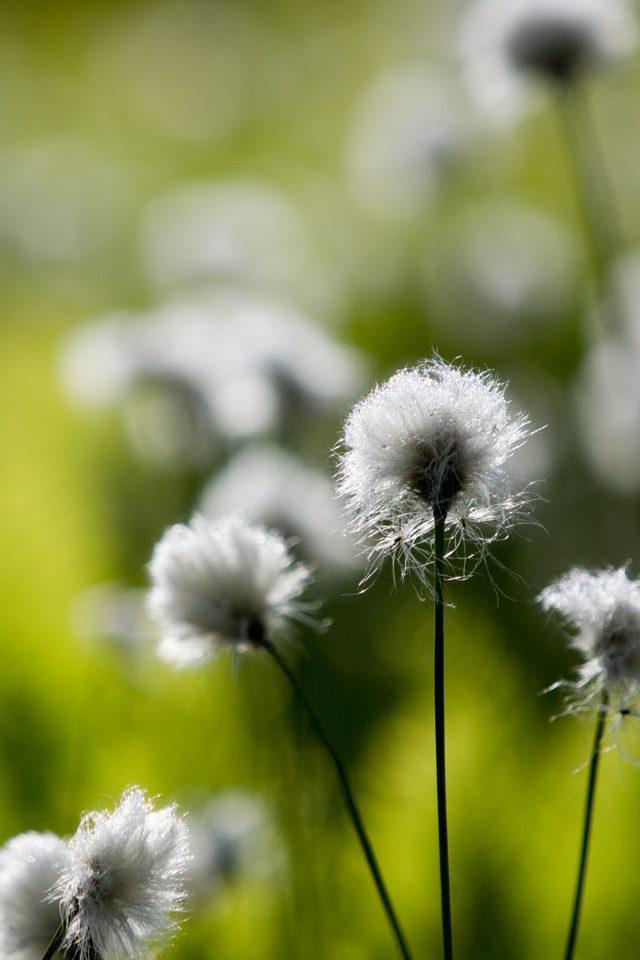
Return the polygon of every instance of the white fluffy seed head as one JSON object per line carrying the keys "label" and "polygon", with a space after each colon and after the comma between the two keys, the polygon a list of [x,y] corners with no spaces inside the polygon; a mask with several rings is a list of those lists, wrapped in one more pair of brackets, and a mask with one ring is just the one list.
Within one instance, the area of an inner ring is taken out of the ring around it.
{"label": "white fluffy seed head", "polygon": [[[412,567],[424,581],[426,566],[431,558],[435,517],[445,515],[450,538],[448,553],[452,559],[458,546],[468,540],[481,548],[505,532],[524,501],[523,492],[515,492],[507,467],[507,460],[528,434],[526,417],[510,415],[503,387],[487,373],[466,371],[435,357],[416,368],[402,370],[376,389],[355,407],[345,425],[337,488],[345,503],[349,528],[362,542],[374,562],[389,554],[399,559],[402,576]],[[468,552],[457,574],[465,576]]]}
{"label": "white fluffy seed head", "polygon": [[148,955],[157,940],[176,927],[176,922],[172,914],[184,907],[183,878],[189,858],[186,824],[177,816],[175,804],[156,810],[139,786],[126,790],[114,811],[95,811],[84,815],[76,834],[69,840],[69,858],[51,895],[59,900],[65,924],[65,937],[61,946],[80,960],[114,960],[121,957],[134,958]]}
{"label": "white fluffy seed head", "polygon": [[583,691],[582,700],[605,691],[614,702],[621,695],[627,698],[630,690],[640,686],[640,582],[628,580],[626,569],[609,569],[593,574],[579,568],[574,568],[542,591],[538,598],[544,609],[558,613],[568,625],[576,631],[570,645],[580,651],[586,660],[579,669],[580,679],[574,687]]}
{"label": "white fluffy seed head", "polygon": [[62,839],[51,833],[29,832],[10,839],[0,850],[0,957],[4,960],[41,960],[61,921],[59,905],[46,897],[50,889],[57,882],[68,855],[67,845]]}
{"label": "white fluffy seed head", "polygon": [[237,516],[230,516],[211,522],[197,515],[188,525],[177,524],[168,529],[155,548],[148,569],[153,584],[148,597],[149,611],[160,627],[162,635],[158,651],[160,657],[178,667],[202,664],[213,658],[221,646],[228,645],[239,652],[258,646],[275,632],[283,631],[289,618],[306,620],[312,605],[298,600],[311,580],[310,570],[293,560],[282,537],[259,524],[250,523]]}
{"label": "white fluffy seed head", "polygon": [[627,0],[473,0],[462,24],[460,45],[473,93],[483,105],[503,114],[503,119],[513,118],[520,113],[524,101],[530,100],[531,85],[526,82],[533,76],[546,81],[566,83],[583,72],[603,62],[624,56],[634,48],[636,37],[636,27],[632,6]]}

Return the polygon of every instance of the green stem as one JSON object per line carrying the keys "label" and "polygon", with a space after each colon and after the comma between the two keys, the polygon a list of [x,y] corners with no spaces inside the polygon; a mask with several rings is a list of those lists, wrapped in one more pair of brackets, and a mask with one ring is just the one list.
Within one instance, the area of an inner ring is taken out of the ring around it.
{"label": "green stem", "polygon": [[444,954],[445,960],[452,960],[453,955],[450,889],[446,795],[445,736],[444,646],[444,565],[446,512],[434,510],[435,528],[435,642],[434,661],[434,701],[435,723],[438,824],[442,922]]}
{"label": "green stem", "polygon": [[267,638],[263,638],[261,644],[271,656],[288,679],[306,710],[317,735],[329,754],[336,770],[342,789],[348,813],[351,819],[378,892],[381,901],[401,953],[404,960],[412,960],[410,949],[401,928],[393,907],[375,855],[356,804],[343,764],[336,752],[323,727],[316,712],[292,670],[282,655]]}
{"label": "green stem", "polygon": [[589,848],[591,826],[601,746],[607,714],[606,707],[606,694],[603,694],[603,699],[598,718],[590,767],[585,810],[583,837],[572,916],[564,959],[569,960],[573,957],[577,936],[584,889]]}
{"label": "green stem", "polygon": [[[607,167],[589,105],[587,92],[582,83],[566,85],[560,92],[557,101],[564,142],[566,147],[565,154],[571,173],[571,180],[575,202],[585,235],[596,296],[601,300],[606,284],[606,271],[609,264],[623,246],[623,238],[616,207],[616,199],[607,172]],[[601,304],[607,325],[612,330],[619,330],[620,320],[616,304]]]}
{"label": "green stem", "polygon": [[52,960],[52,959],[59,947],[64,937],[64,925],[61,923],[48,946],[42,960]]}

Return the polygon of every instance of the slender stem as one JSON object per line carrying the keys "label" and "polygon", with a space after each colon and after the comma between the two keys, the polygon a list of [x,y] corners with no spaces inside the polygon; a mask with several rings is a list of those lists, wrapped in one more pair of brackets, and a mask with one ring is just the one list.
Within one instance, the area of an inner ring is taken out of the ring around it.
{"label": "slender stem", "polygon": [[271,656],[288,679],[306,710],[317,735],[331,757],[341,785],[347,809],[359,840],[385,912],[404,960],[412,960],[411,952],[393,908],[388,892],[351,789],[344,766],[323,727],[316,712],[292,670],[282,655],[267,638],[263,638],[261,644]]}
{"label": "slender stem", "polygon": [[61,923],[48,946],[42,960],[52,960],[62,941],[64,936],[64,925]]}
{"label": "slender stem", "polygon": [[564,959],[569,960],[573,957],[577,936],[584,889],[589,848],[591,826],[600,754],[600,749],[607,715],[606,706],[606,695],[604,695],[598,718],[588,781],[585,811],[583,836],[573,910]]}
{"label": "slender stem", "polygon": [[[571,170],[571,180],[575,200],[586,238],[591,269],[596,294],[600,299],[605,285],[607,267],[613,258],[623,246],[623,238],[613,188],[609,178],[595,123],[591,115],[587,92],[583,84],[577,82],[567,85],[560,91],[557,99],[558,109],[566,151],[566,158]],[[600,307],[606,311],[605,320],[612,330],[619,329],[620,322],[615,304],[605,304]]]}
{"label": "slender stem", "polygon": [[443,943],[445,960],[452,960],[453,956],[447,821],[446,796],[445,739],[444,645],[444,565],[446,512],[434,510],[435,526],[435,642],[434,665],[434,692],[438,825]]}

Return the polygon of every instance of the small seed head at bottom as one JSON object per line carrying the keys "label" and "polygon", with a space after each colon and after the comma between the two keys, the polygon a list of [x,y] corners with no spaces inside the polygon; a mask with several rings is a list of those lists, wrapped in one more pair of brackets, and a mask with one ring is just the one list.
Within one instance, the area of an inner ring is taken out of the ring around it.
{"label": "small seed head at bottom", "polygon": [[189,858],[187,828],[172,805],[156,810],[140,788],[135,786],[124,793],[114,811],[95,811],[84,815],[77,833],[69,840],[69,857],[50,896],[59,902],[65,926],[65,937],[61,948],[80,960],[118,960],[124,956],[132,960],[147,955],[154,943],[176,927],[175,912],[183,908],[185,893],[183,878]]}

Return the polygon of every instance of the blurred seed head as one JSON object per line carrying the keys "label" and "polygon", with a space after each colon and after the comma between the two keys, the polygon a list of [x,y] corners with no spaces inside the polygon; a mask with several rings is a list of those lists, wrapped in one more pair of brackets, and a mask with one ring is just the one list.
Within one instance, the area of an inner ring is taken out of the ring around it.
{"label": "blurred seed head", "polygon": [[[579,679],[573,682],[561,681],[553,686],[567,689],[567,711],[605,707],[609,715],[609,733],[614,744],[627,758],[638,761],[638,721],[640,717],[640,583],[629,579],[625,568],[615,570],[611,567],[593,574],[581,568],[574,568],[542,591],[537,599],[544,609],[556,613],[574,631],[569,644],[583,655],[584,661],[578,668]],[[636,739],[635,753],[626,744],[630,728],[635,729]]]}
{"label": "blurred seed head", "polygon": [[638,429],[640,418],[640,262],[638,251],[631,251],[616,260],[610,269],[608,294],[604,307],[605,315],[614,318],[619,330],[607,334],[595,342],[586,354],[577,378],[576,395],[580,431],[585,451],[597,477],[606,487],[631,494],[640,488],[640,435]]}
{"label": "blurred seed head", "polygon": [[236,880],[271,877],[283,867],[286,859],[281,839],[277,836],[268,811],[258,795],[243,790],[226,790],[215,796],[202,811],[193,813],[189,819],[189,845],[192,856],[188,871],[188,885],[194,895],[202,897],[222,884]]}
{"label": "blurred seed head", "polygon": [[50,889],[55,885],[68,858],[67,843],[52,833],[29,832],[12,838],[0,850],[0,956],[14,960],[41,960],[61,921],[59,903],[47,898]]}
{"label": "blurred seed head", "polygon": [[306,465],[292,454],[273,446],[253,446],[241,451],[217,474],[209,481],[201,496],[199,509],[202,514],[212,518],[225,513],[242,513],[252,520],[277,529],[294,542],[296,554],[308,563],[321,563],[321,573],[326,568],[333,573],[352,569],[360,564],[352,545],[341,533],[340,514],[330,478]]}
{"label": "blurred seed head", "polygon": [[289,306],[241,291],[226,290],[171,303],[143,314],[115,314],[73,330],[61,352],[61,375],[68,392],[81,403],[96,406],[123,405],[133,446],[147,460],[179,467],[207,464],[221,438],[235,440],[287,431],[307,419],[322,416],[356,394],[364,381],[367,364],[361,352],[338,343],[329,333]]}
{"label": "blurred seed head", "polygon": [[152,201],[144,214],[141,232],[141,255],[144,268],[152,283],[161,291],[180,290],[217,283],[238,285],[256,293],[290,298],[314,310],[329,307],[336,301],[338,278],[326,258],[318,253],[308,224],[293,202],[274,187],[259,181],[237,179],[224,181],[187,183]]}
{"label": "blurred seed head", "polygon": [[575,244],[567,229],[549,214],[521,202],[499,198],[474,205],[450,221],[425,257],[424,290],[430,308],[429,321],[435,331],[445,337],[455,330],[455,342],[485,351],[512,350],[543,334],[556,329],[560,320],[570,307],[577,286],[578,256]]}
{"label": "blurred seed head", "polygon": [[259,648],[276,634],[282,635],[291,619],[312,623],[311,614],[315,606],[301,598],[311,581],[311,573],[305,566],[293,560],[281,535],[260,525],[250,523],[239,517],[225,516],[211,522],[197,515],[188,525],[177,524],[167,530],[155,547],[148,567],[152,586],[148,598],[149,612],[158,625],[161,637],[158,652],[159,657],[177,668],[207,664],[224,646],[239,653]]}
{"label": "blurred seed head", "polygon": [[578,74],[600,63],[620,57],[632,51],[636,41],[636,26],[631,5],[623,0],[474,0],[461,24],[459,43],[464,69],[472,92],[480,105],[499,122],[512,122],[539,99],[540,90],[531,85],[532,78],[548,83],[569,82]]}
{"label": "blurred seed head", "polygon": [[400,65],[385,71],[365,92],[356,105],[348,140],[346,161],[353,195],[367,212],[384,220],[400,221],[417,216],[429,202],[441,179],[451,170],[468,137],[468,120],[465,116],[459,93],[449,77],[427,61]]}

